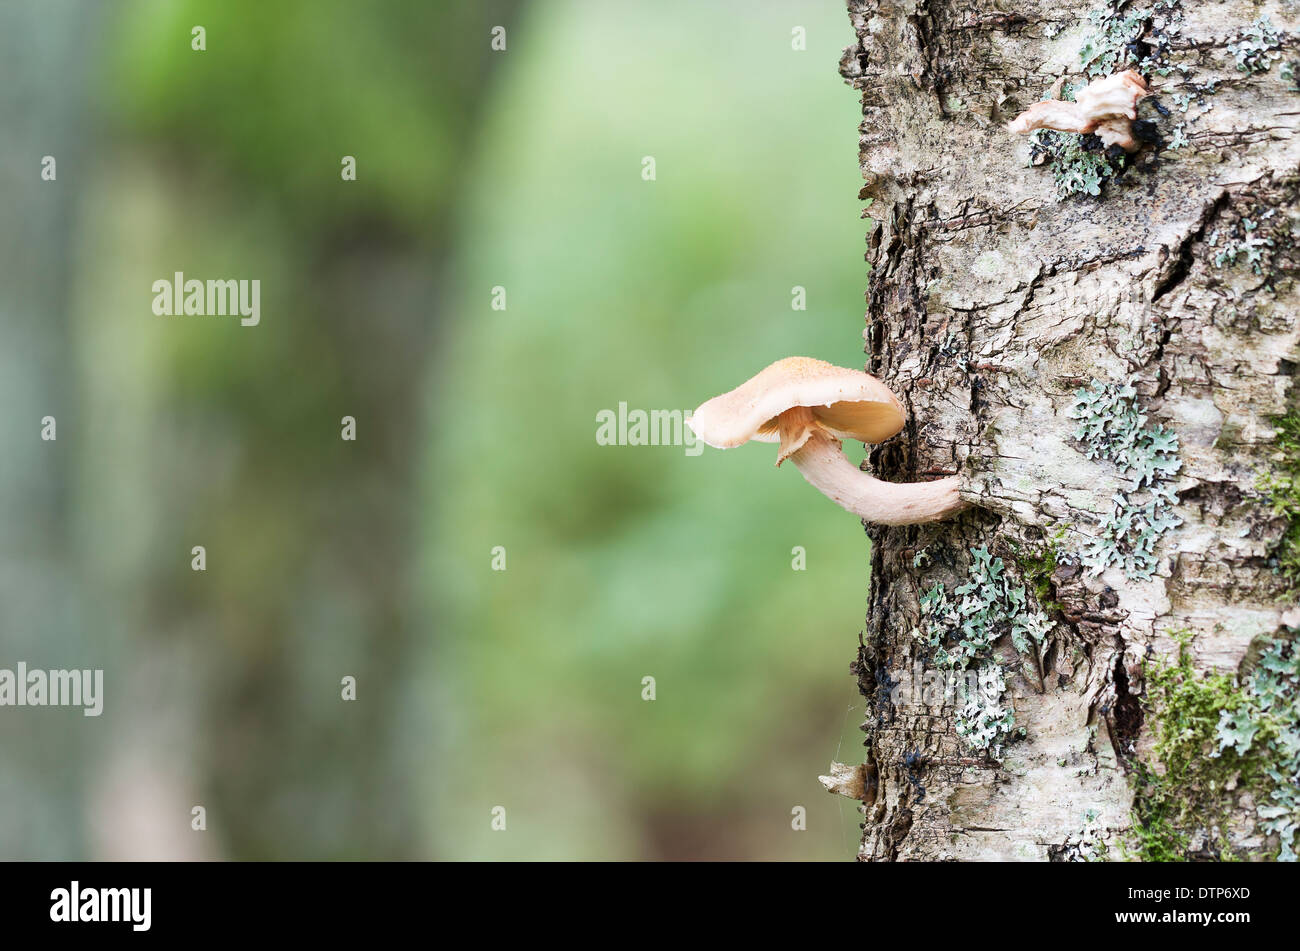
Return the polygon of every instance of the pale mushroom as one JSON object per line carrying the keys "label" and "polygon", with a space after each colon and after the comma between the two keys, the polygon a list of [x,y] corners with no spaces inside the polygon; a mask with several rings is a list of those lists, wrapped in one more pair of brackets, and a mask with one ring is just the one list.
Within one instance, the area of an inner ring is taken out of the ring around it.
{"label": "pale mushroom", "polygon": [[1037,129],[1047,129],[1097,134],[1105,145],[1118,145],[1130,153],[1140,148],[1140,141],[1134,136],[1132,125],[1137,116],[1136,103],[1150,93],[1149,87],[1141,74],[1132,69],[1093,82],[1076,92],[1074,102],[1051,99],[1037,102],[1006,126],[1013,133],[1025,134]]}
{"label": "pale mushroom", "polygon": [[883,382],[864,372],[841,368],[816,359],[792,357],[775,362],[737,388],[702,404],[686,422],[702,441],[715,448],[733,448],[751,440],[779,444],[777,465],[789,458],[809,483],[842,507],[868,521],[886,525],[904,525],[935,521],[951,515],[966,507],[959,495],[959,478],[954,476],[928,482],[894,483],[878,480],[851,463],[841,451],[842,438],[877,444],[901,431],[907,417],[900,402]]}

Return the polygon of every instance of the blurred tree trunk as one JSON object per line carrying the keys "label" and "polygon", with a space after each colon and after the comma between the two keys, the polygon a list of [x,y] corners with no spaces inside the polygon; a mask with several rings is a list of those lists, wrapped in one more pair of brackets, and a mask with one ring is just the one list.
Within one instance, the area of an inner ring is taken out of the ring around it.
{"label": "blurred tree trunk", "polygon": [[[1295,288],[1300,102],[1283,67],[1298,55],[1294,4],[1180,3],[1143,15],[1132,3],[1101,24],[1049,2],[961,4],[940,0],[847,0],[858,42],[845,51],[840,72],[863,96],[860,157],[869,209],[868,369],[892,385],[911,411],[905,433],[871,455],[875,472],[895,481],[961,472],[972,509],[955,521],[932,526],[874,529],[868,624],[854,669],[868,703],[862,860],[1078,858],[1081,836],[1115,847],[1131,834],[1139,772],[1149,763],[1154,724],[1143,699],[1148,666],[1177,657],[1173,632],[1189,631],[1196,669],[1234,672],[1256,645],[1300,621],[1271,563],[1284,530],[1256,483],[1275,461],[1277,416],[1287,412],[1297,360],[1300,300]],[[1054,622],[1039,646],[1023,656],[1002,636],[988,656],[1003,668],[1015,725],[1000,761],[957,735],[953,703],[929,704],[899,688],[936,664],[921,598],[940,584],[954,604],[982,547]],[[1115,494],[1133,490],[1133,479],[1111,458],[1087,459],[1076,436],[1075,393],[1095,380],[1135,387],[1134,406],[1178,437],[1181,468],[1170,480],[1181,524],[1158,539],[1153,577],[1112,565],[1096,576],[1079,557],[1096,541]],[[1006,132],[1004,123],[1051,92],[1056,81],[1086,82],[1080,49],[1092,39],[1096,76],[1139,67],[1153,85],[1138,114],[1159,136],[1092,195],[1056,196],[1060,156],[1033,165],[1030,139]],[[1231,848],[1260,855],[1249,801],[1229,801]],[[1229,50],[1264,13],[1278,33],[1246,43],[1258,56]],[[1223,251],[1255,235],[1273,242],[1232,262]]]}
{"label": "blurred tree trunk", "polygon": [[[441,324],[458,195],[470,170],[476,124],[507,59],[490,48],[492,26],[513,22],[513,0],[480,5],[231,3],[117,8],[114,33],[135,38],[115,68],[115,135],[94,164],[99,183],[84,284],[89,432],[99,449],[92,544],[103,589],[123,632],[111,678],[116,720],[92,794],[92,857],[113,859],[400,860],[424,857],[437,812],[424,793],[431,640],[417,554],[428,426],[426,387]],[[263,281],[262,322],[254,328],[151,317],[145,292],[155,279],[181,270],[199,279],[236,275]],[[187,35],[196,21],[208,28],[209,49],[192,54]],[[357,180],[340,177],[344,155],[357,158]],[[191,570],[192,545],[206,549],[205,570]],[[203,835],[191,830],[194,806],[205,809]],[[344,440],[344,417],[355,419],[355,440]],[[355,700],[344,698],[344,677],[355,678]]]}
{"label": "blurred tree trunk", "polygon": [[[85,148],[82,44],[99,18],[92,12],[67,5],[12,3],[0,7],[0,62],[5,63],[5,81],[0,87],[0,174],[5,222],[0,232],[0,439],[5,456],[0,468],[0,668],[13,669],[20,660],[33,668],[99,666],[80,624],[65,462],[77,425],[67,287],[71,265],[78,160]],[[81,755],[87,730],[79,712],[5,708],[0,717],[0,804],[0,855],[7,859],[75,858],[81,829]],[[57,440],[42,441],[42,417],[55,416]],[[55,157],[57,179],[42,181],[42,158]]]}

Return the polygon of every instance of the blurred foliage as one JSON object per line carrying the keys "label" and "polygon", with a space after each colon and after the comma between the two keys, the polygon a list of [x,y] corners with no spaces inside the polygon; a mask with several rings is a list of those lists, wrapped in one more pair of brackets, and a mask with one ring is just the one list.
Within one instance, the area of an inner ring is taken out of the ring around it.
{"label": "blurred foliage", "polygon": [[[765,445],[688,457],[683,447],[597,446],[595,413],[604,408],[689,409],[782,356],[802,354],[860,367],[865,266],[856,192],[856,96],[835,76],[840,47],[853,39],[840,2],[609,4],[596,2],[222,2],[136,0],[107,6],[87,63],[96,110],[82,127],[81,162],[59,162],[60,185],[78,183],[77,232],[63,250],[70,273],[66,321],[48,329],[74,355],[56,387],[76,405],[59,419],[77,596],[97,614],[89,632],[106,665],[106,713],[82,725],[99,760],[89,768],[85,858],[844,858],[855,851],[857,816],[816,782],[833,757],[855,760],[861,707],[847,670],[865,607],[869,547],[859,524],[812,490]],[[158,318],[149,312],[152,282],[174,274],[262,280],[261,326],[243,329],[231,318]],[[208,835],[188,832],[192,804],[208,808]],[[357,703],[339,700],[342,675],[358,677]],[[341,156],[357,156],[358,181],[340,181]],[[509,49],[491,52],[488,31],[505,24]],[[357,417],[357,443],[339,440],[342,416]],[[190,548],[207,547],[207,572],[190,571]],[[490,831],[494,805],[508,808],[508,832]],[[808,808],[808,832],[791,831],[792,807]],[[506,546],[508,571],[489,569],[494,545]],[[207,51],[190,50],[192,25],[205,26]],[[490,308],[493,286],[507,287],[508,310]],[[807,288],[808,310],[791,310],[793,286]],[[640,700],[644,676],[657,677],[657,700]],[[793,547],[806,548],[807,571],[791,570]],[[41,155],[39,127],[17,151]],[[655,156],[657,181],[640,178],[645,155]],[[791,49],[793,27],[807,29],[807,50]],[[48,774],[51,789],[81,781]]]}
{"label": "blurred foliage", "polygon": [[[136,133],[146,135],[225,176],[237,177],[278,207],[288,226],[317,240],[347,240],[347,230],[362,225],[394,229],[410,236],[432,236],[456,195],[466,141],[484,78],[487,28],[514,4],[396,1],[364,5],[343,0],[281,0],[277,3],[137,0],[121,19],[114,45],[123,51],[111,89]],[[359,153],[363,187],[342,187],[337,172],[340,156]],[[205,27],[207,50],[193,52],[188,38],[193,24]],[[328,160],[336,174],[324,177],[315,173]],[[485,38],[482,45],[465,41],[470,36]]]}
{"label": "blurred foliage", "polygon": [[[178,641],[187,646],[174,663],[201,670],[191,695],[169,701],[193,706],[193,780],[224,851],[239,858],[411,857],[420,854],[416,828],[426,804],[413,784],[421,673],[409,660],[429,634],[411,609],[415,467],[429,430],[418,407],[437,320],[442,262],[486,80],[488,29],[515,4],[242,2],[131,3],[115,8],[103,91],[111,144],[94,168],[100,186],[90,212],[83,338],[99,359],[88,362],[98,456],[115,460],[94,491],[117,502],[94,518],[93,541],[103,545],[144,532],[136,559],[116,569],[132,651],[151,652]],[[195,277],[260,278],[262,323],[246,329],[228,318],[152,318],[142,289],[177,270]],[[342,675],[357,677],[359,701],[347,707],[339,696]],[[208,571],[190,572],[190,547],[207,546]],[[358,442],[339,439],[344,415],[357,418]],[[340,179],[342,156],[357,157],[357,182]],[[191,26],[206,29],[206,50],[191,50]],[[123,446],[145,447],[146,461],[122,454]]]}
{"label": "blurred foliage", "polygon": [[[854,693],[847,673],[865,606],[869,546],[857,521],[828,503],[763,444],[689,457],[682,447],[597,446],[596,413],[603,408],[690,409],[780,357],[801,354],[862,366],[863,229],[855,199],[855,97],[834,75],[838,48],[852,37],[839,4],[610,5],[591,2],[535,5],[515,30],[477,151],[454,268],[460,286],[431,394],[437,420],[427,478],[429,575],[435,586],[440,744],[429,765],[441,817],[433,837],[440,853],[456,857],[842,857],[854,850],[854,811],[822,792],[815,775],[826,770]],[[506,805],[509,834],[491,832],[486,809]],[[809,808],[809,832],[793,834],[789,814],[796,803]],[[507,571],[488,570],[495,545],[507,548]],[[807,287],[808,310],[792,311],[791,288]],[[808,571],[792,571],[792,547],[807,549]],[[641,700],[641,678],[657,678],[657,700]],[[790,48],[795,25],[807,28],[808,51]],[[491,309],[491,288],[506,287],[507,310]],[[656,181],[641,179],[644,156],[656,159]],[[844,732],[854,745],[859,713]]]}

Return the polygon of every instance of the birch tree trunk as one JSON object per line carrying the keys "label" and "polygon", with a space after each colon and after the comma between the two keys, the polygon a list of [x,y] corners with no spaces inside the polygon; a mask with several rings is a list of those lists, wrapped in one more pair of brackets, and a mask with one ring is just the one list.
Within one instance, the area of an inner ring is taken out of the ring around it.
{"label": "birch tree trunk", "polygon": [[[909,427],[869,459],[877,475],[897,481],[959,473],[972,508],[956,520],[929,526],[872,529],[872,575],[866,631],[853,669],[868,704],[862,783],[864,860],[1116,858],[1141,854],[1143,800],[1166,773],[1156,749],[1162,726],[1151,696],[1152,671],[1178,665],[1180,638],[1198,685],[1206,673],[1244,673],[1265,646],[1300,624],[1283,561],[1289,520],[1276,514],[1260,481],[1279,467],[1278,417],[1295,410],[1294,377],[1300,328],[1293,231],[1300,230],[1300,99],[1290,62],[1300,58],[1300,5],[1294,2],[1182,2],[1104,7],[1095,18],[1048,1],[847,0],[858,43],[846,50],[840,72],[863,95],[860,156],[868,218],[867,369],[888,382],[909,407]],[[1036,138],[1010,134],[1004,125],[1032,103],[1129,67],[1144,73],[1153,93],[1138,106],[1143,149],[1126,160],[1077,133]],[[1165,789],[1164,795],[1212,796],[1223,810],[1201,830],[1180,817],[1179,857],[1276,857],[1279,837],[1259,827],[1260,792],[1229,780],[1211,790]],[[934,671],[1002,675],[1001,710],[961,710],[961,695],[929,696],[919,686]],[[963,667],[962,640],[975,644]]]}

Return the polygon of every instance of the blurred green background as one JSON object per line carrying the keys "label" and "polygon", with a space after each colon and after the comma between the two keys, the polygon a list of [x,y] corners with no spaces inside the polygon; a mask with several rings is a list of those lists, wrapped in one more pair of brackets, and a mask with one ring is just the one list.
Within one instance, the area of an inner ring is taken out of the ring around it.
{"label": "blurred green background", "polygon": [[[104,667],[105,714],[93,720],[67,709],[0,709],[0,858],[850,859],[859,816],[816,782],[832,758],[855,759],[862,708],[848,672],[865,608],[869,544],[859,524],[812,490],[764,444],[689,456],[684,446],[600,446],[594,438],[601,409],[690,409],[784,355],[862,366],[863,223],[857,215],[856,97],[835,72],[852,32],[841,2],[244,2],[18,3],[0,9],[0,182],[6,205],[0,320],[0,518],[0,666]],[[261,279],[261,325],[246,328],[229,318],[153,316],[151,283],[178,271],[189,277]],[[39,441],[43,415],[57,415],[58,441]],[[39,180],[45,154],[57,157],[57,182]],[[207,571],[191,571],[191,546],[206,546]],[[340,699],[340,678],[357,677],[357,701]],[[357,181],[340,180],[342,156],[356,156]],[[192,806],[207,809],[207,832],[191,831]],[[344,415],[357,419],[356,442],[339,438]],[[191,50],[193,25],[206,28],[206,51]],[[807,808],[807,831],[792,830],[793,807]],[[807,310],[791,309],[793,287],[806,288]],[[489,47],[496,25],[505,26],[506,50]]]}

